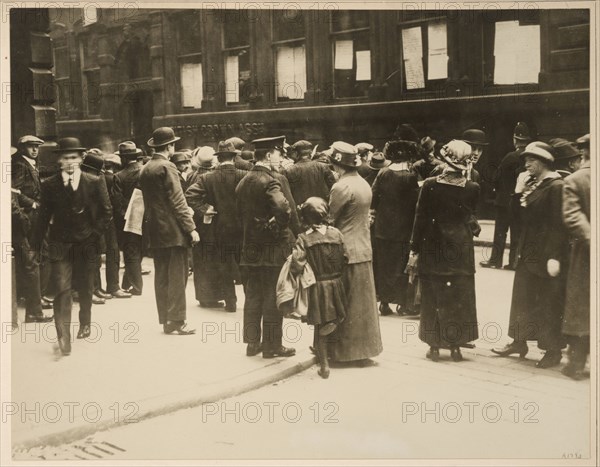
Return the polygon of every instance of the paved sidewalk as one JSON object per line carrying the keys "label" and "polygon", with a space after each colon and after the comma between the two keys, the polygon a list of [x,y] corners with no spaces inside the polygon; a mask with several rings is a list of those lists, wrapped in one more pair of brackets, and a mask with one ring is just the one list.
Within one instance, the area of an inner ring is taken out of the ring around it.
{"label": "paved sidewalk", "polygon": [[[5,413],[12,423],[12,448],[67,442],[106,428],[233,396],[292,375],[313,364],[313,357],[308,348],[312,341],[312,329],[298,321],[284,319],[284,345],[296,347],[297,355],[290,358],[263,359],[261,355],[246,358],[242,338],[243,292],[238,286],[238,311],[230,314],[222,310],[200,308],[194,298],[194,290],[191,276],[187,288],[188,322],[197,329],[197,334],[190,336],[164,335],[159,324],[154,301],[153,274],[144,277],[144,295],[128,299],[111,299],[104,305],[94,305],[92,311],[92,335],[86,340],[76,340],[78,304],[73,304],[72,355],[63,358],[58,350],[54,324],[21,324],[19,329],[12,337],[12,397]],[[144,264],[152,269],[152,260],[145,259]],[[20,308],[19,317],[22,323],[24,310]],[[5,339],[9,331],[3,329]]]}

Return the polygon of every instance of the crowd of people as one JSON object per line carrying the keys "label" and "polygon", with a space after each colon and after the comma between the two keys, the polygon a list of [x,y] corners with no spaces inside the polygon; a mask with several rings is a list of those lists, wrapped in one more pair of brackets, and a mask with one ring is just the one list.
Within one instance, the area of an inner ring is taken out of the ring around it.
{"label": "crowd of people", "polygon": [[[478,339],[474,239],[481,230],[477,218],[481,178],[475,167],[488,143],[484,130],[468,129],[459,137],[440,146],[431,136],[420,137],[410,124],[401,124],[380,151],[368,143],[351,144],[338,141],[323,149],[303,139],[289,146],[284,136],[258,139],[248,143],[236,136],[220,142],[217,148],[175,149],[180,138],[168,127],[157,128],[148,142],[149,156],[131,141],[122,142],[114,154],[83,147],[76,137],[61,138],[55,148],[59,169],[42,182],[37,165],[39,147],[45,142],[33,135],[22,136],[12,154],[12,217],[16,286],[12,297],[25,299],[25,322],[55,322],[60,350],[65,356],[71,352],[70,324],[73,299],[79,301],[79,339],[90,336],[91,304],[142,295],[143,287],[142,257],[151,256],[154,263],[154,290],[159,323],[167,335],[190,335],[196,332],[187,321],[185,290],[191,273],[199,306],[237,312],[236,283],[244,289],[243,336],[247,356],[290,357],[296,352],[282,343],[283,316],[296,316],[315,327],[314,351],[319,360],[319,375],[329,377],[329,361],[370,365],[382,349],[379,315],[397,314],[420,317],[419,338],[428,345],[427,358],[439,361],[441,348],[449,350],[453,361],[462,361],[461,349]],[[527,341],[536,341],[545,354],[536,366],[546,368],[560,364],[563,348],[569,343],[569,361],[563,372],[574,379],[582,379],[589,349],[590,211],[590,135],[571,142],[558,138],[546,142],[534,141],[526,124],[519,122],[514,129],[514,150],[503,158],[494,176],[496,219],[492,256],[480,266],[502,269],[508,229],[511,237],[509,261],[503,268],[515,270],[509,331],[513,341],[494,353],[503,356],[527,354]],[[101,255],[105,254],[106,288],[102,288]],[[53,318],[44,314],[44,308],[53,309]],[[125,269],[120,280],[121,252]]]}

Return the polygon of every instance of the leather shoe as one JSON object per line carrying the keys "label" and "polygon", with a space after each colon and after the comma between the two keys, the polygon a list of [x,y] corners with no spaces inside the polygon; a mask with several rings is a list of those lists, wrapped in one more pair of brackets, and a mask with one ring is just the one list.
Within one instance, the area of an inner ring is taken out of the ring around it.
{"label": "leather shoe", "polygon": [[562,352],[559,350],[551,350],[546,352],[542,358],[536,364],[536,368],[546,369],[555,366],[559,364],[562,358]]}
{"label": "leather shoe", "polygon": [[183,322],[183,323],[168,323],[162,327],[166,334],[189,335],[195,334],[196,330],[188,327],[187,323]]}
{"label": "leather shoe", "polygon": [[460,348],[456,347],[450,349],[451,351],[451,357],[453,361],[458,362],[459,362],[463,360],[463,357]]}
{"label": "leather shoe", "polygon": [[226,302],[225,309],[226,312],[236,312],[237,310],[237,306],[236,302]]}
{"label": "leather shoe", "polygon": [[330,369],[328,368],[320,368],[318,371],[318,375],[322,377],[321,378],[325,379],[329,379],[328,378],[330,374]]}
{"label": "leather shoe", "polygon": [[199,302],[200,306],[204,308],[221,308],[225,305],[221,302],[219,301],[205,302],[201,302],[203,301]]}
{"label": "leather shoe", "polygon": [[501,268],[501,265],[498,265],[497,263],[489,261],[482,261],[479,263],[481,267],[486,268],[497,269]]}
{"label": "leather shoe", "polygon": [[248,343],[247,346],[246,351],[246,355],[250,357],[257,355],[262,352],[262,344],[258,343]]}
{"label": "leather shoe", "polygon": [[132,287],[130,287],[130,288],[126,290],[126,292],[133,296],[141,296],[142,294],[142,292]]}
{"label": "leather shoe", "polygon": [[70,355],[71,351],[71,345],[70,340],[65,336],[61,336],[63,337],[58,338],[58,342],[59,348],[62,354],[62,355],[66,356]]}
{"label": "leather shoe", "polygon": [[105,304],[106,302],[106,300],[102,298],[98,297],[94,295],[92,297],[92,304],[99,305]]}
{"label": "leather shoe", "polygon": [[102,289],[98,289],[94,291],[94,296],[107,300],[112,298],[112,295],[101,290]]}
{"label": "leather shoe", "polygon": [[430,348],[426,354],[426,358],[427,358],[435,362],[437,362],[439,359],[439,349],[434,347],[430,347]]}
{"label": "leather shoe", "polygon": [[25,318],[25,323],[45,323],[50,322],[53,320],[53,316],[47,317],[49,316],[39,315],[27,315]]}
{"label": "leather shoe", "polygon": [[115,298],[131,298],[132,294],[121,289],[119,289],[111,293],[112,297]]}
{"label": "leather shoe", "polygon": [[52,309],[53,307],[53,303],[43,298],[42,297],[41,303],[42,309]]}
{"label": "leather shoe", "polygon": [[151,270],[142,268],[141,273],[143,275],[149,275],[151,272]]}
{"label": "leather shoe", "polygon": [[84,325],[80,327],[80,328],[77,335],[77,339],[84,339],[90,336],[91,333],[89,325]]}
{"label": "leather shoe", "polygon": [[503,267],[504,270],[509,270],[514,271],[516,270],[516,266],[511,264],[508,264],[504,266]]}
{"label": "leather shoe", "polygon": [[281,345],[278,349],[274,350],[263,350],[262,354],[263,358],[288,357],[294,356],[296,352],[294,348],[288,348]]}
{"label": "leather shoe", "polygon": [[524,358],[528,352],[528,348],[526,342],[520,342],[514,341],[508,344],[504,347],[500,349],[492,349],[492,352],[502,357],[506,357],[513,354],[519,354],[520,358]]}
{"label": "leather shoe", "polygon": [[584,379],[588,376],[584,370],[579,368],[578,369],[576,365],[573,365],[569,363],[561,370],[562,374],[571,378],[578,381]]}
{"label": "leather shoe", "polygon": [[393,314],[393,312],[392,310],[387,303],[381,303],[379,307],[379,310],[382,316],[387,316]]}

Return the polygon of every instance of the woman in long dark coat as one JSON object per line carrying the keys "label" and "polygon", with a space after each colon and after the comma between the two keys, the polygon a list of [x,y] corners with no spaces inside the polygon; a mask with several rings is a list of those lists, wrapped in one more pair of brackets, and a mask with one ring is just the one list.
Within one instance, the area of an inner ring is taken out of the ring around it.
{"label": "woman in long dark coat", "polygon": [[369,227],[369,212],[372,196],[371,190],[367,182],[358,174],[357,169],[361,162],[353,145],[342,142],[337,142],[332,145],[333,151],[330,157],[335,169],[340,176],[331,189],[329,203],[332,224],[343,234],[347,252],[348,264],[343,273],[344,288],[347,294],[348,306],[345,319],[330,336],[329,354],[332,360],[343,362],[354,361],[361,365],[371,364],[370,358],[381,353],[382,347],[372,265],[372,252]]}
{"label": "woman in long dark coat", "polygon": [[459,347],[478,338],[474,275],[473,216],[479,196],[480,188],[478,184],[466,179],[465,172],[467,168],[466,161],[472,152],[468,143],[453,140],[440,151],[447,163],[441,175],[426,179],[422,187],[417,205],[411,243],[411,255],[408,268],[417,268],[421,289],[421,308],[419,338],[430,346],[426,357],[438,361],[440,348],[450,348],[453,361],[463,360]]}
{"label": "woman in long dark coat", "polygon": [[568,239],[562,216],[562,195],[564,183],[560,175],[552,170],[553,159],[550,146],[541,142],[534,142],[529,144],[521,155],[525,160],[525,167],[529,175],[524,192],[521,197],[522,213],[522,230],[517,253],[517,265],[514,281],[508,335],[515,340],[501,349],[493,349],[493,352],[501,356],[518,354],[523,357],[528,353],[527,340],[537,341],[539,349],[546,350],[544,357],[535,365],[539,368],[548,368],[559,364],[562,356],[561,350],[564,346],[561,328],[565,297],[566,263],[568,251]]}
{"label": "woman in long dark coat", "polygon": [[398,140],[387,142],[384,150],[385,156],[393,163],[380,171],[372,187],[373,197],[371,207],[374,211],[375,221],[373,229],[374,243],[375,285],[380,304],[379,310],[382,315],[388,315],[392,313],[389,303],[397,304],[396,311],[400,314],[414,314],[412,303],[414,299],[410,300],[408,277],[404,272],[408,261],[410,249],[410,240],[418,195],[418,177],[409,164],[417,157],[416,144],[409,141]]}

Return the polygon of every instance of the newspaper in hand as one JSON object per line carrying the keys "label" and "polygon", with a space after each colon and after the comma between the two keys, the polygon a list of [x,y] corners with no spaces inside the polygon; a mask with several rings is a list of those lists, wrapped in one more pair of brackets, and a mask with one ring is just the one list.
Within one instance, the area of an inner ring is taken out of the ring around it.
{"label": "newspaper in hand", "polygon": [[140,235],[142,235],[142,228],[145,206],[144,208],[143,194],[140,189],[136,188],[133,192],[125,216],[125,222],[124,231]]}

